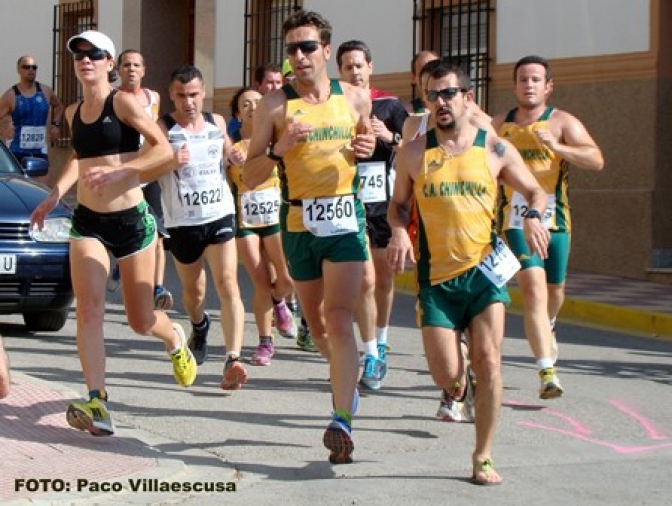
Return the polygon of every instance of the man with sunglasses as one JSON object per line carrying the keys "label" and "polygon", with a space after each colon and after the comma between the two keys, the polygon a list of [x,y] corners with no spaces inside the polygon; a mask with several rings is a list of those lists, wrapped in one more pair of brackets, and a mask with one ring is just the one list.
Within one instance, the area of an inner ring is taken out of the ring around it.
{"label": "man with sunglasses", "polygon": [[[460,350],[460,338],[467,331],[472,367],[478,385],[475,392],[476,445],[472,457],[472,480],[476,485],[499,484],[502,480],[492,466],[492,446],[502,398],[501,352],[504,330],[505,304],[509,302],[506,283],[519,267],[516,259],[494,232],[493,225],[498,180],[512,186],[526,198],[532,209],[543,209],[547,201],[545,193],[526,168],[518,152],[507,142],[472,124],[469,111],[474,98],[469,75],[460,67],[443,60],[428,75],[426,95],[435,127],[403,147],[398,153],[396,165],[397,175],[388,214],[392,235],[387,251],[391,268],[396,272],[402,272],[407,258],[417,263],[418,318],[430,374],[438,387],[457,397],[463,390],[464,359]],[[549,233],[536,219],[526,219],[524,225],[524,234],[531,250],[543,258],[546,254]],[[414,254],[407,229],[412,195],[419,215],[418,245]]]}
{"label": "man with sunglasses", "polygon": [[522,267],[516,278],[522,294],[526,335],[536,361],[540,383],[539,395],[541,399],[553,399],[561,396],[563,392],[554,367],[557,356],[557,343],[555,339],[554,324],[563,302],[570,247],[571,229],[570,207],[568,201],[568,185],[569,165],[588,170],[602,170],[604,162],[601,151],[580,121],[569,113],[547,105],[547,101],[554,88],[548,61],[538,56],[527,56],[518,61],[514,68],[514,92],[518,106],[507,113],[494,117],[493,126],[518,149],[530,172],[539,182],[548,196],[548,206],[535,216],[551,233],[548,259],[543,259],[529,251],[522,236],[522,223],[533,214],[527,201],[510,189],[502,189],[498,213],[498,226],[509,245],[520,261]]}
{"label": "man with sunglasses", "polygon": [[357,163],[360,185],[359,195],[366,208],[367,232],[372,260],[365,263],[364,284],[357,313],[361,337],[365,348],[364,366],[360,384],[367,389],[378,390],[387,371],[387,334],[394,295],[394,276],[387,263],[386,249],[391,233],[386,215],[394,177],[394,164],[395,148],[400,145],[402,128],[408,115],[403,104],[394,96],[370,86],[370,77],[373,71],[372,53],[367,44],[358,40],[351,40],[339,45],[336,57],[339,71],[342,79],[369,92],[372,103],[372,124],[376,139],[376,147],[372,158]]}
{"label": "man with sunglasses", "polygon": [[[11,116],[14,131],[10,145],[10,150],[21,163],[24,157],[36,157],[48,159],[48,149],[47,138],[52,144],[59,140],[61,122],[64,108],[60,100],[50,87],[36,80],[38,66],[34,57],[29,55],[24,55],[17,60],[17,70],[20,80],[0,97],[0,124]],[[49,183],[49,175],[37,178],[44,183]],[[51,123],[47,122],[51,108]],[[5,127],[4,138],[9,130]]]}
{"label": "man with sunglasses", "polygon": [[276,165],[280,168],[284,202],[281,209],[281,222],[283,247],[301,304],[316,346],[330,364],[333,416],[323,436],[323,443],[330,452],[329,460],[336,464],[352,462],[353,443],[351,425],[355,404],[359,365],[358,351],[352,324],[363,278],[364,262],[368,260],[365,232],[365,210],[357,195],[358,184],[356,160],[369,158],[374,154],[375,140],[370,118],[371,108],[369,96],[363,89],[327,77],[327,63],[331,56],[331,24],[317,13],[301,10],[292,14],[283,24],[285,47],[296,79],[262,98],[254,118],[254,130],[244,170],[244,182],[250,189],[266,180]]}

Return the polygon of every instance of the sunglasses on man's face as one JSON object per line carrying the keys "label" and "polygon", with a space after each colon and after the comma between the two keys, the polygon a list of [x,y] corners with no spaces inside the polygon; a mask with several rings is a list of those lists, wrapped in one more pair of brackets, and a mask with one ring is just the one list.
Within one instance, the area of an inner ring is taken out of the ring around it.
{"label": "sunglasses on man's face", "polygon": [[440,96],[444,101],[448,101],[456,96],[458,92],[467,92],[468,90],[463,88],[453,87],[450,87],[439,90],[426,90],[427,98],[428,102],[436,102]]}
{"label": "sunglasses on man's face", "polygon": [[321,43],[318,41],[310,40],[305,41],[295,42],[291,43],[287,43],[285,47],[288,55],[295,55],[299,49],[305,55],[312,54],[320,47]]}
{"label": "sunglasses on man's face", "polygon": [[108,58],[108,53],[104,50],[98,48],[94,48],[89,50],[77,51],[73,54],[75,60],[80,61],[87,57],[92,61],[99,61]]}
{"label": "sunglasses on man's face", "polygon": [[27,70],[37,70],[38,68],[39,67],[35,64],[30,65],[28,64],[22,64],[21,67],[22,69]]}

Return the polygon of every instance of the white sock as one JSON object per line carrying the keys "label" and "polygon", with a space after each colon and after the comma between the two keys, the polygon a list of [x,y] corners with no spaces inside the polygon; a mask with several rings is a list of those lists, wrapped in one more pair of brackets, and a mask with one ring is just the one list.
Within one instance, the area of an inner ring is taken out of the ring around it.
{"label": "white sock", "polygon": [[550,358],[542,358],[536,362],[538,369],[541,370],[554,367],[553,366],[553,360]]}
{"label": "white sock", "polygon": [[376,339],[378,344],[387,344],[387,336],[388,328],[387,326],[385,327],[376,327]]}
{"label": "white sock", "polygon": [[554,330],[555,325],[556,321],[556,318],[552,318],[551,320],[550,318],[550,322],[551,330]]}
{"label": "white sock", "polygon": [[377,341],[375,339],[364,343],[365,352],[367,355],[371,355],[375,357],[375,358],[379,358],[378,353],[377,345]]}

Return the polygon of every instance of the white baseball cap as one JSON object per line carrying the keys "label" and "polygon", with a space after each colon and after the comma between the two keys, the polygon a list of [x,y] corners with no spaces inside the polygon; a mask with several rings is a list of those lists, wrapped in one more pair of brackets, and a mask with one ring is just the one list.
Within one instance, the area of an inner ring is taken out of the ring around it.
{"label": "white baseball cap", "polygon": [[88,30],[74,36],[69,39],[66,46],[69,52],[74,53],[76,52],[77,44],[82,41],[87,41],[96,48],[106,51],[114,60],[116,56],[115,46],[111,39],[106,35],[101,32],[93,30]]}

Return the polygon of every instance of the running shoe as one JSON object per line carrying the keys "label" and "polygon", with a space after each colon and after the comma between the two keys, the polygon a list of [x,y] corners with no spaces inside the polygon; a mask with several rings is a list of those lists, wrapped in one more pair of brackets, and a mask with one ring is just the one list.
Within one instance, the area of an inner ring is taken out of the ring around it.
{"label": "running shoe", "polygon": [[115,263],[115,264],[112,268],[110,275],[107,281],[107,290],[111,293],[116,292],[120,288],[121,284],[121,277],[120,272],[119,265]]}
{"label": "running shoe", "polygon": [[372,355],[367,353],[364,360],[364,366],[361,378],[359,384],[366,388],[372,390],[379,390],[381,385],[380,380],[381,361]]}
{"label": "running shoe", "polygon": [[180,349],[174,353],[169,353],[173,366],[174,376],[178,384],[186,387],[192,385],[197,375],[197,364],[191,351],[187,346],[185,334],[181,326],[176,323],[172,324],[174,330],[179,337],[180,341]]}
{"label": "running shoe", "polygon": [[172,308],[173,304],[173,297],[170,291],[168,291],[165,287],[161,285],[157,285],[154,290],[154,305],[155,309],[160,310],[168,310]]}
{"label": "running shoe", "polygon": [[220,387],[224,390],[240,390],[243,384],[247,382],[247,373],[243,365],[241,364],[239,359],[227,360],[223,374],[223,378]]}
{"label": "running shoe", "polygon": [[353,463],[352,454],[354,450],[354,443],[351,436],[351,427],[346,421],[334,414],[332,420],[325,432],[323,438],[323,444],[330,452],[329,461],[333,464],[342,464]]}
{"label": "running shoe", "polygon": [[282,337],[293,339],[297,336],[297,327],[292,313],[284,300],[283,300],[273,306],[273,315],[275,326]]}
{"label": "running shoe", "polygon": [[297,346],[304,351],[311,352],[318,352],[318,349],[316,347],[310,334],[309,327],[303,324],[299,326],[297,339],[296,340]]}
{"label": "running shoe", "polygon": [[439,408],[436,415],[441,420],[447,422],[459,422],[468,421],[464,415],[464,403],[456,400],[449,395],[444,389],[442,391]]}
{"label": "running shoe", "polygon": [[265,342],[258,345],[252,357],[251,362],[252,365],[261,366],[266,366],[270,365],[272,356],[274,355],[274,346],[272,342]]}
{"label": "running shoe", "polygon": [[208,353],[207,337],[211,322],[210,317],[208,313],[204,313],[205,323],[202,328],[196,329],[192,322],[192,330],[189,338],[188,345],[198,365],[202,365],[206,360]]}
{"label": "running shoe", "polygon": [[539,371],[539,376],[541,384],[539,391],[539,396],[541,399],[548,400],[558,398],[563,395],[564,391],[561,385],[553,367]]}
{"label": "running shoe", "polygon": [[87,401],[74,402],[68,406],[66,414],[67,421],[70,426],[81,431],[86,431],[95,436],[110,436],[114,434],[114,427],[113,422],[105,402],[98,398],[93,398]]}
{"label": "running shoe", "polygon": [[387,362],[388,344],[378,344],[377,346],[380,365],[379,375],[379,379],[382,381],[385,377],[387,373]]}

